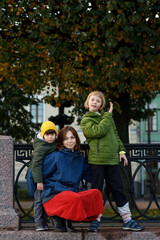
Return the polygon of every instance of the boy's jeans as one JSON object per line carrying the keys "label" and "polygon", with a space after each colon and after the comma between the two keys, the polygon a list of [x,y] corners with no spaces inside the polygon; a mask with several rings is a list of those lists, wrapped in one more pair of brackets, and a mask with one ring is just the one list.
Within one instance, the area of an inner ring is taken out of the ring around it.
{"label": "boy's jeans", "polygon": [[36,189],[35,193],[34,194],[34,218],[35,224],[41,224],[46,225],[47,223],[47,216],[43,207],[42,201],[41,198],[41,193],[43,192]]}

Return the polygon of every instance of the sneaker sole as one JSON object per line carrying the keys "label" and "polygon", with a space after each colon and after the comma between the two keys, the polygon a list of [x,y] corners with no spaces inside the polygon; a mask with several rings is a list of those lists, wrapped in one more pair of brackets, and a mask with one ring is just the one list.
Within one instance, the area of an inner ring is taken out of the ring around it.
{"label": "sneaker sole", "polygon": [[127,230],[136,231],[141,231],[145,229],[139,229],[127,228],[123,228],[123,230]]}
{"label": "sneaker sole", "polygon": [[98,232],[99,229],[95,230],[92,230],[88,229],[88,232]]}
{"label": "sneaker sole", "polygon": [[77,230],[75,229],[66,228],[67,231],[70,232],[77,232]]}

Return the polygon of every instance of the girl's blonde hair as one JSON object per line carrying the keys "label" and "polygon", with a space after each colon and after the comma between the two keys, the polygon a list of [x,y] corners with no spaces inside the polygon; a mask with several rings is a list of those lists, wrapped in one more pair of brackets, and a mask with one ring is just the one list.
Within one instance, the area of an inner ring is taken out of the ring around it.
{"label": "girl's blonde hair", "polygon": [[99,110],[103,109],[105,107],[106,101],[103,93],[99,91],[94,91],[90,93],[87,98],[84,104],[84,107],[87,109],[89,109],[89,100],[91,96],[96,96],[100,98],[101,98],[102,102],[102,104]]}

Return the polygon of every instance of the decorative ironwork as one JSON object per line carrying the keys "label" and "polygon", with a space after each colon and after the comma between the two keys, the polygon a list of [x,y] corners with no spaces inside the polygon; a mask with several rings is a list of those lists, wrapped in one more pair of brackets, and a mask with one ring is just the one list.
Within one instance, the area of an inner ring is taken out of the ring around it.
{"label": "decorative ironwork", "polygon": [[[120,167],[124,182],[127,187],[127,194],[131,207],[133,211],[133,217],[138,220],[143,218],[143,221],[160,221],[160,215],[155,217],[150,214],[150,210],[153,204],[155,209],[160,210],[160,144],[127,144],[125,145],[127,152],[127,157],[132,167],[132,173],[130,177],[127,171],[123,164],[120,164]],[[16,202],[21,212],[21,221],[24,222],[30,221],[33,222],[33,217],[30,215],[33,209],[33,205],[28,209],[24,209],[18,197],[18,186],[20,181],[20,177],[25,168],[27,168],[31,160],[31,156],[33,148],[32,144],[15,144],[14,148],[15,154],[15,161],[21,165],[16,176],[15,183],[14,191],[15,197]],[[121,221],[117,219],[119,215],[111,195],[108,195],[107,198],[109,204],[113,211],[113,216],[103,218],[103,221]],[[81,144],[81,151],[84,155],[85,158],[87,158],[89,148],[87,144]],[[139,206],[139,198],[143,198],[145,205],[143,206]],[[140,193],[137,198],[137,188]],[[106,197],[104,194],[104,202],[106,201]]]}
{"label": "decorative ironwork", "polygon": [[[25,168],[29,168],[28,167],[31,160],[31,153],[32,155],[33,148],[32,144],[15,144],[14,147],[14,153],[15,161],[20,163],[19,166],[19,170],[16,176],[14,187],[14,194],[17,205],[20,212],[21,217],[21,221],[23,222],[27,221],[25,219],[32,222],[34,221],[33,217],[31,214],[31,213],[33,209],[33,203],[32,205],[29,209],[23,207],[21,202],[19,201],[18,194],[18,189],[19,183],[21,179],[20,180],[21,175]],[[25,179],[24,180],[25,182]]]}

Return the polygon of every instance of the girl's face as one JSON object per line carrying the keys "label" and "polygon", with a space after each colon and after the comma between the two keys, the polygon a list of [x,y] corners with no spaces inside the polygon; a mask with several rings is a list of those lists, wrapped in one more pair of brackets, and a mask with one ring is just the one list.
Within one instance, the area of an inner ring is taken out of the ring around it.
{"label": "girl's face", "polygon": [[74,148],[76,144],[76,139],[72,132],[70,131],[69,130],[66,134],[66,135],[63,142],[64,147],[68,148],[69,150],[70,148],[73,153],[74,149]]}
{"label": "girl's face", "polygon": [[100,108],[102,105],[102,99],[99,97],[95,95],[96,96],[91,96],[89,99],[88,106],[89,104],[89,111],[94,112],[98,112]]}

